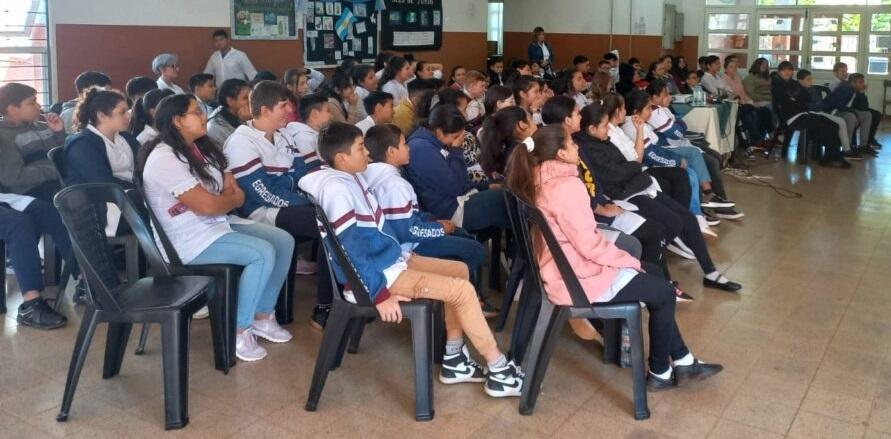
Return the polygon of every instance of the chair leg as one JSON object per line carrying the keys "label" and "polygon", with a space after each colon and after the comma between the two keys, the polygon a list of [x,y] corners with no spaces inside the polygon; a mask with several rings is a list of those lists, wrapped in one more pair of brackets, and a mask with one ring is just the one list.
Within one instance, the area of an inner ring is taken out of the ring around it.
{"label": "chair leg", "polygon": [[634,418],[637,420],[649,419],[650,415],[647,402],[646,367],[644,355],[642,323],[640,309],[635,305],[635,309],[628,317],[626,322],[628,326],[631,344],[632,369],[633,379]]}
{"label": "chair leg", "polygon": [[7,278],[5,268],[6,270],[6,257],[5,242],[0,241],[0,258],[4,263],[2,275],[0,275],[0,314],[6,314],[7,310],[6,303],[6,282]]}
{"label": "chair leg", "polygon": [[215,278],[213,288],[214,293],[208,304],[214,354],[214,359],[215,369],[219,370],[226,374],[229,372],[228,343],[225,326],[227,322],[226,315],[227,310],[225,305],[226,299],[225,282],[223,279]]}
{"label": "chair leg", "polygon": [[433,321],[432,323],[430,310],[416,307],[411,316],[411,325],[415,372],[415,421],[430,421],[434,417],[432,371]]}
{"label": "chair leg", "polygon": [[490,263],[489,287],[493,289],[497,289],[501,287],[500,283],[501,273],[501,262],[500,255],[502,250],[501,247],[501,236],[502,232],[498,232],[491,240]]}
{"label": "chair leg", "polygon": [[291,324],[294,320],[293,313],[295,281],[295,269],[298,257],[298,251],[297,246],[295,246],[285,281],[276,303],[275,312],[277,322],[282,325]]}
{"label": "chair leg", "polygon": [[517,291],[518,284],[524,277],[524,273],[526,264],[524,260],[517,257],[514,261],[511,268],[511,272],[509,276],[504,294],[499,315],[495,325],[495,332],[502,332],[505,326]]}
{"label": "chair leg", "polygon": [[337,348],[334,364],[332,366],[332,370],[339,368],[342,363],[343,358],[352,337],[356,332],[360,332],[360,337],[361,339],[361,334],[364,330],[356,329],[360,327],[364,328],[365,323],[364,318],[351,318],[347,326],[347,328],[340,341]]}
{"label": "chair leg", "polygon": [[[349,342],[347,350],[350,354],[354,354],[358,352],[358,348],[361,341],[367,321],[364,319],[358,318],[360,319],[354,319],[354,321],[351,325],[351,329],[349,332]],[[338,360],[338,365],[340,362]]]}
{"label": "chair leg", "polygon": [[431,309],[433,332],[433,360],[434,364],[441,365],[445,350],[446,341],[447,337],[444,318],[444,304],[440,301],[434,301]]}
{"label": "chair leg", "polygon": [[85,310],[75,343],[70,364],[61,406],[60,411],[56,418],[58,422],[63,422],[67,421],[72,402],[82,369],[88,353],[92,338],[98,322],[98,315],[94,308],[88,306]]}
{"label": "chair leg", "polygon": [[524,359],[526,351],[535,328],[535,324],[539,314],[541,303],[541,297],[532,285],[528,285],[524,281],[524,286],[518,306],[511,338],[510,350],[511,358],[520,361]]}
{"label": "chair leg", "polygon": [[44,256],[44,283],[48,286],[53,286],[57,284],[58,279],[57,277],[59,273],[57,271],[58,266],[56,249],[52,238],[50,234],[45,234],[41,237],[43,238]]}
{"label": "chair leg", "polygon": [[63,267],[60,275],[58,284],[56,289],[58,290],[53,307],[56,312],[59,312],[64,299],[64,293],[67,288],[68,282],[73,273],[72,270],[74,259],[73,254],[70,259],[63,261]]}
{"label": "chair leg", "polygon": [[225,310],[227,318],[225,325],[226,343],[226,356],[228,359],[230,368],[236,365],[236,357],[235,352],[237,319],[238,285],[240,272],[229,270],[225,277],[224,293],[226,299],[225,306]]}
{"label": "chair leg", "polygon": [[146,345],[150,331],[150,323],[143,323],[142,330],[141,328],[140,338],[136,349],[134,353],[136,355],[141,355],[144,353]]}
{"label": "chair leg", "polygon": [[184,428],[189,423],[188,410],[188,389],[189,337],[191,316],[178,311],[162,324],[162,345],[165,410],[165,430]]}
{"label": "chair leg", "polygon": [[603,364],[615,364],[621,366],[621,358],[620,354],[621,344],[621,322],[616,319],[607,319],[603,321],[604,325],[603,344]]}
{"label": "chair leg", "polygon": [[132,328],[132,323],[127,323],[113,322],[108,324],[105,355],[102,379],[109,379],[119,374],[121,368],[126,347]]}
{"label": "chair leg", "polygon": [[520,399],[519,414],[524,415],[532,415],[547,368],[556,343],[556,337],[568,317],[568,310],[562,307],[558,308],[549,303],[543,303],[538,318],[530,347],[525,360],[526,375]]}
{"label": "chair leg", "polygon": [[326,325],[316,362],[307,402],[305,406],[305,411],[315,411],[329,372],[334,364],[338,350],[342,340],[346,335],[352,313],[347,305],[335,301],[332,307],[330,315]]}
{"label": "chair leg", "polygon": [[125,260],[127,281],[130,286],[134,284],[140,279],[140,264],[139,247],[138,242],[134,239],[128,240],[125,246]]}

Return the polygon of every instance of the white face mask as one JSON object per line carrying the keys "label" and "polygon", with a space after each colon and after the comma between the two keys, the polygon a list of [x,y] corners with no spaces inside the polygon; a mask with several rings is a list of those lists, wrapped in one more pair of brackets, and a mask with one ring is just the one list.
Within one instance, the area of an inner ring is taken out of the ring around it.
{"label": "white face mask", "polygon": [[441,79],[443,75],[443,74],[442,70],[434,70],[433,73],[433,78],[437,79]]}

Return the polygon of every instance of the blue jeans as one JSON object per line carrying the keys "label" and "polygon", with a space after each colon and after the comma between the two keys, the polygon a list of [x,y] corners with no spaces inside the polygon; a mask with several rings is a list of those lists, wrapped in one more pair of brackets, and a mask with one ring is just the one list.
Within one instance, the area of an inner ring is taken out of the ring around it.
{"label": "blue jeans", "polygon": [[272,313],[282,286],[286,278],[295,243],[293,237],[287,232],[276,227],[258,223],[248,225],[232,224],[233,233],[228,233],[215,241],[192,261],[188,265],[221,264],[230,264],[244,266],[239,282],[238,291],[237,324],[238,329],[245,329],[254,321],[255,313]]}
{"label": "blue jeans", "polygon": [[702,211],[700,203],[700,187],[698,173],[689,167],[686,170],[691,189],[691,196],[689,210],[695,215],[702,215]]}
{"label": "blue jeans", "polygon": [[453,260],[463,262],[467,265],[470,275],[470,279],[473,284],[478,287],[476,276],[480,267],[483,263],[486,257],[486,250],[483,245],[468,235],[462,235],[461,229],[457,229],[455,234],[427,240],[423,241],[414,249],[414,253],[422,256]]}
{"label": "blue jeans", "polygon": [[52,204],[39,199],[34,199],[22,213],[7,207],[0,207],[0,239],[6,243],[7,252],[10,257],[20,289],[23,294],[30,291],[42,291],[44,287],[38,244],[42,234],[48,234],[52,236],[56,248],[63,258],[69,258],[71,254],[71,245],[67,231],[61,220],[58,212]]}
{"label": "blue jeans", "polygon": [[670,148],[671,151],[684,158],[687,162],[688,168],[693,170],[699,178],[699,182],[708,182],[712,181],[708,168],[703,157],[703,152],[700,148],[693,146],[679,146]]}

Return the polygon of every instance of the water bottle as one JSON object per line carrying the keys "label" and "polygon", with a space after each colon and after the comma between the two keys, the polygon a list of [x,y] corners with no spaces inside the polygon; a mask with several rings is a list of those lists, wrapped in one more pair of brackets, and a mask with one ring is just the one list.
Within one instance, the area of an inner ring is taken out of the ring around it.
{"label": "water bottle", "polygon": [[621,339],[620,360],[620,364],[622,368],[626,368],[631,367],[632,363],[631,358],[631,350],[630,333],[626,323],[621,324]]}
{"label": "water bottle", "polygon": [[695,85],[693,92],[693,106],[699,106],[704,105],[705,98],[703,89],[701,85]]}

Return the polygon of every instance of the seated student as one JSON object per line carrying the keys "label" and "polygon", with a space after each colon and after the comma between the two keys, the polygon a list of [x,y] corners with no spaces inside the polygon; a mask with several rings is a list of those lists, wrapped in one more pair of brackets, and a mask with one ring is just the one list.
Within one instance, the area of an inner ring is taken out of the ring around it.
{"label": "seated student", "polygon": [[44,233],[51,234],[56,247],[63,258],[71,258],[71,245],[68,234],[55,207],[50,202],[23,195],[0,192],[0,239],[5,243],[7,255],[15,272],[16,279],[23,297],[23,303],[18,307],[17,321],[19,325],[46,330],[62,327],[67,323],[66,317],[54,310],[40,295],[44,287],[38,243]]}
{"label": "seated student", "polygon": [[[691,255],[696,258],[705,275],[703,282],[705,286],[731,292],[738,291],[743,286],[727,279],[713,264],[696,219],[686,207],[666,195],[655,179],[643,171],[640,159],[628,160],[614,143],[610,131],[611,111],[616,103],[607,101],[605,106],[597,102],[581,109],[581,131],[572,137],[580,146],[581,158],[585,165],[597,178],[605,195],[621,206],[637,208],[635,212],[648,220],[664,225],[667,243],[675,241],[674,247],[678,247],[676,238],[680,238],[679,244],[689,246]],[[642,128],[644,123],[639,117],[631,121]],[[642,153],[643,141],[634,145]]]}
{"label": "seated student", "polygon": [[35,88],[22,84],[13,82],[0,87],[0,165],[0,184],[5,192],[22,195],[28,195],[45,201],[52,202],[53,197],[60,187],[59,178],[53,164],[47,157],[48,151],[55,147],[64,145],[66,135],[63,122],[58,115],[51,113],[46,114],[45,122],[40,121],[41,109],[37,101]]}
{"label": "seated student", "polygon": [[[466,68],[460,65],[457,65],[452,68],[450,75],[449,80],[447,85],[452,88],[458,90],[462,90],[465,85],[465,81],[467,70]],[[489,79],[484,75],[484,81],[487,81]]]}
{"label": "seated student", "polygon": [[508,158],[513,148],[522,143],[526,138],[531,137],[537,129],[537,125],[533,123],[531,118],[521,107],[511,106],[499,110],[486,118],[479,133],[480,143],[480,155],[479,160],[481,168],[488,178],[493,181],[502,181],[506,172]]}
{"label": "seated student", "polygon": [[244,205],[245,194],[228,170],[226,156],[206,138],[206,118],[200,110],[196,99],[190,95],[176,95],[164,99],[158,107],[155,118],[159,136],[140,150],[138,168],[143,181],[147,204],[154,212],[182,261],[187,265],[230,264],[244,266],[238,286],[235,356],[242,361],[258,361],[268,354],[257,342],[256,336],[277,343],[288,342],[293,336],[276,322],[274,311],[279,292],[285,280],[294,247],[294,239],[285,231],[269,225],[228,217],[226,213]]}
{"label": "seated student", "polygon": [[588,88],[588,86],[581,72],[577,71],[565,71],[560,74],[555,82],[555,93],[558,95],[564,95],[573,99],[576,105],[581,108],[590,103],[590,99],[585,94]]}
{"label": "seated student", "polygon": [[542,61],[532,61],[530,65],[531,67],[531,76],[537,79],[544,79],[546,74],[550,74],[548,70],[542,66]]}
{"label": "seated student", "polygon": [[394,96],[394,105],[395,103],[393,123],[399,127],[405,133],[411,133],[415,128],[417,123],[416,112],[416,108],[426,99],[430,99],[435,90],[435,86],[432,81],[426,80],[413,80],[408,85],[409,99],[404,99],[400,101]]}
{"label": "seated student", "polygon": [[369,95],[371,91],[378,91],[378,79],[372,66],[364,64],[358,64],[350,68],[349,73],[355,85],[355,91],[358,96],[359,100],[360,119],[363,119],[369,115],[362,104],[365,98]]}
{"label": "seated student", "polygon": [[590,61],[587,56],[582,55],[578,55],[573,58],[574,71],[579,72],[582,76],[585,82],[589,83],[593,81],[593,75],[591,72],[591,66]]}
{"label": "seated student", "polygon": [[[516,364],[501,353],[481,311],[466,265],[460,262],[442,260],[404,253],[394,238],[392,228],[383,215],[377,214],[382,210],[375,197],[369,195],[362,174],[368,167],[368,151],[364,148],[362,133],[354,126],[334,122],[320,139],[319,150],[325,162],[332,166],[309,174],[299,181],[299,186],[319,201],[327,216],[336,227],[335,232],[365,286],[383,321],[399,323],[402,317],[399,303],[418,298],[436,299],[445,302],[446,349],[439,380],[444,383],[483,382],[486,393],[493,397],[519,396],[523,377]],[[463,340],[464,333],[486,361],[489,371],[472,360]],[[336,276],[341,285],[346,282],[342,267],[335,265]]]}
{"label": "seated student", "polygon": [[715,55],[711,55],[707,57],[705,65],[706,69],[700,81],[704,90],[711,95],[720,95],[718,94],[732,95],[732,90],[727,84],[719,73],[721,68],[721,61],[719,57]]}
{"label": "seated student", "polygon": [[530,116],[536,125],[542,125],[540,110],[544,102],[541,98],[541,88],[540,83],[530,76],[520,76],[512,83],[512,89],[516,105],[525,110]]}
{"label": "seated student", "polygon": [[402,101],[409,99],[409,91],[407,88],[407,84],[413,75],[412,68],[409,62],[399,56],[390,58],[379,83],[380,91],[386,92],[392,94],[398,106]]}
{"label": "seated student", "polygon": [[199,106],[207,118],[217,106],[214,102],[216,95],[216,82],[213,75],[205,73],[199,73],[192,76],[189,81],[189,87],[191,94],[195,96],[199,102]]}
{"label": "seated student", "polygon": [[299,121],[299,99],[309,93],[308,77],[309,73],[308,69],[296,68],[286,70],[282,78],[282,83],[288,88],[291,93],[289,99],[288,112],[286,118],[288,123]]}
{"label": "seated student", "polygon": [[727,55],[724,61],[724,75],[722,79],[729,88],[731,94],[737,98],[739,103],[739,118],[743,125],[748,136],[749,146],[753,148],[767,149],[774,141],[765,139],[765,135],[773,131],[771,125],[763,123],[772,119],[771,109],[766,106],[755,106],[754,100],[747,94],[741,78],[738,73],[738,65],[739,61],[737,55]]}
{"label": "seated student", "polygon": [[612,83],[612,79],[609,73],[597,70],[593,76],[593,81],[591,85],[590,96],[591,100],[598,100],[603,96],[614,91],[614,87]]}
{"label": "seated student", "polygon": [[78,75],[75,79],[75,87],[77,94],[75,98],[64,103],[59,114],[64,123],[66,134],[76,133],[75,108],[87,90],[98,87],[104,89],[111,86],[111,79],[106,74],[96,71],[86,71]]}
{"label": "seated student", "polygon": [[132,135],[136,135],[137,142],[142,146],[157,137],[157,132],[153,126],[154,122],[153,116],[157,106],[163,98],[175,94],[169,89],[163,90],[155,88],[138,99],[131,110],[131,115],[128,127],[128,132]]}
{"label": "seated student", "polygon": [[388,64],[389,59],[395,55],[392,52],[382,51],[376,55],[374,65],[375,75],[378,80],[380,80],[386,67]]}
{"label": "seated student", "polygon": [[515,106],[515,103],[512,90],[510,88],[502,86],[492,86],[487,89],[484,102],[485,111],[485,115],[490,115],[506,107]]}
{"label": "seated student", "polygon": [[372,91],[364,99],[363,103],[366,112],[369,116],[355,124],[365,135],[370,128],[377,125],[388,124],[393,122],[394,113],[393,96],[386,92]]}
{"label": "seated student", "polygon": [[[875,139],[875,135],[878,125],[882,119],[882,113],[869,107],[868,99],[865,93],[867,85],[864,81],[862,88],[858,86],[859,91],[855,93],[855,100],[848,106],[855,110],[859,118],[863,117],[858,113],[863,112],[870,113],[870,137],[868,145],[874,149],[881,149],[882,145]],[[842,62],[837,62],[833,67],[833,73],[834,77],[828,86],[832,92],[843,82],[852,82],[848,72],[848,67],[846,63]],[[862,73],[857,75],[862,77]]]}
{"label": "seated student", "polygon": [[[641,263],[603,238],[599,233],[593,215],[576,207],[589,203],[584,184],[578,179],[579,148],[561,126],[546,126],[536,132],[531,140],[513,151],[511,157],[512,168],[508,178],[508,186],[517,197],[541,210],[576,273],[590,303],[623,302],[644,302],[649,312],[649,335],[650,345],[648,387],[653,391],[669,389],[707,378],[723,370],[722,365],[705,363],[694,357],[685,345],[675,319],[676,298],[672,284],[659,277],[641,272]],[[540,249],[539,262],[546,293],[554,304],[568,305],[572,303],[560,273],[548,248]]]}
{"label": "seated student", "polygon": [[441,79],[443,67],[442,64],[429,62],[420,60],[415,65],[415,79],[423,79],[427,80],[432,79]]}
{"label": "seated student", "polygon": [[[678,120],[670,109],[671,98],[666,87],[662,81],[657,80],[647,86],[646,92],[650,97],[652,108],[651,116],[647,121],[648,127],[653,130],[658,138],[658,145],[671,149],[676,147],[685,148],[697,148],[685,137],[686,131],[686,125],[682,120]],[[720,165],[721,161],[720,154],[712,149],[705,146],[697,147],[703,152],[702,156],[710,178],[710,188],[714,195],[712,198],[717,202],[729,201],[724,186]],[[742,218],[744,214],[736,211],[733,207],[710,207],[717,218],[734,220]]]}
{"label": "seated student", "polygon": [[[863,160],[862,154],[858,151],[853,150],[851,146],[851,138],[857,127],[858,121],[857,117],[854,113],[848,112],[843,112],[832,114],[824,112],[824,105],[823,90],[827,88],[813,85],[813,78],[811,72],[806,69],[800,69],[796,75],[796,79],[803,89],[803,93],[808,93],[808,98],[806,107],[808,111],[819,114],[831,120],[838,125],[839,129],[838,135],[842,145],[843,156],[850,160]],[[861,130],[860,134],[868,136],[868,132]]]}
{"label": "seated student", "polygon": [[836,123],[821,115],[807,112],[807,106],[810,96],[799,83],[793,80],[794,66],[789,61],[782,61],[778,67],[777,73],[772,79],[771,88],[772,98],[780,120],[785,122],[785,125],[803,130],[807,130],[809,139],[817,140],[819,146],[826,146],[825,154],[821,153],[822,147],[813,148],[813,153],[819,160],[820,166],[829,166],[837,163],[841,168],[846,169],[852,167],[843,157],[841,151],[841,141],[838,137],[839,127]]}
{"label": "seated student", "polygon": [[[428,214],[420,212],[416,195],[409,182],[402,177],[400,169],[409,163],[410,156],[405,137],[395,125],[385,124],[371,128],[365,136],[365,144],[369,152],[372,162],[362,174],[368,185],[368,190],[374,195],[381,207],[386,220],[394,232],[404,251],[414,251],[415,254],[464,262],[467,266],[471,281],[476,285],[475,276],[485,259],[486,251],[484,246],[459,229],[449,220],[436,220]],[[499,311],[488,302],[478,287],[478,293],[485,318],[494,318]]]}
{"label": "seated student", "polygon": [[305,96],[300,100],[299,111],[301,121],[288,123],[286,127],[286,132],[292,142],[297,147],[298,152],[308,168],[312,169],[321,165],[321,160],[317,151],[319,132],[330,124],[332,117],[327,99],[322,96],[313,94]]}
{"label": "seated student", "polygon": [[475,187],[469,180],[463,155],[463,145],[465,121],[459,109],[450,105],[442,105],[434,108],[426,122],[409,136],[411,159],[405,170],[406,177],[412,184],[419,198],[421,207],[438,219],[451,221],[472,233],[476,233],[490,227],[509,229],[510,225],[503,199],[503,194],[497,184],[482,183]]}
{"label": "seated student", "polygon": [[619,95],[624,95],[637,87],[636,85],[641,78],[638,75],[635,69],[629,65],[624,63],[619,65],[618,70],[618,79],[615,83],[615,90]]}
{"label": "seated student", "polygon": [[748,96],[752,99],[753,103],[756,107],[763,107],[772,108],[772,103],[771,82],[769,61],[764,58],[757,58],[751,65],[748,72],[749,73],[743,80],[743,86]]}
{"label": "seated student", "polygon": [[699,84],[699,76],[696,71],[688,71],[685,77],[682,85],[679,89],[680,93],[689,95],[692,94],[695,89]]}
{"label": "seated student", "polygon": [[354,124],[361,120],[359,107],[362,105],[355,91],[355,87],[351,78],[347,72],[339,69],[338,68],[327,82],[323,84],[318,94],[325,97],[328,103],[329,111],[332,117],[332,121]]}
{"label": "seated student", "polygon": [[[278,227],[288,232],[296,242],[320,239],[318,228],[315,223],[315,213],[309,202],[295,191],[296,182],[306,174],[307,168],[296,147],[285,132],[284,116],[290,92],[285,86],[277,82],[261,81],[254,88],[250,96],[250,103],[253,119],[245,124],[238,127],[225,143],[224,152],[229,163],[228,171],[232,173],[245,195],[244,204],[238,208],[239,214],[254,221]],[[299,258],[295,263],[298,274],[318,274],[317,303],[310,323],[318,329],[324,329],[333,298],[331,284],[328,280],[327,259],[321,256],[318,263],[321,267]]]}
{"label": "seated student", "polygon": [[477,126],[482,123],[482,118],[486,113],[486,109],[484,104],[487,88],[487,78],[482,73],[475,70],[471,70],[466,73],[463,80],[462,90],[469,100],[467,109],[465,112],[468,124]]}
{"label": "seated student", "polygon": [[239,79],[229,79],[224,81],[218,90],[217,100],[221,105],[208,117],[207,128],[209,139],[221,150],[231,134],[246,121],[251,119],[249,97],[251,89],[246,81]]}
{"label": "seated student", "polygon": [[[875,135],[872,131],[872,122],[873,116],[870,111],[854,108],[857,99],[866,89],[865,76],[855,73],[848,76],[848,80],[840,82],[832,91],[824,102],[824,108],[826,112],[848,118],[855,119],[859,128],[859,134],[857,138],[857,146],[853,149],[862,155],[877,156],[878,152],[870,146],[871,135]],[[853,136],[853,131],[848,135]]]}
{"label": "seated student", "polygon": [[130,102],[131,111],[137,100],[138,100],[151,90],[157,89],[156,81],[146,76],[137,76],[128,80],[125,86],[125,92]]}
{"label": "seated student", "polygon": [[504,63],[503,58],[495,56],[497,57],[491,57],[487,59],[487,71],[489,78],[489,85],[493,86],[497,85],[501,86],[505,86],[504,75]]}
{"label": "seated student", "polygon": [[151,66],[154,73],[159,76],[157,83],[158,88],[163,89],[170,89],[176,94],[185,94],[184,90],[174,82],[179,74],[180,66],[178,58],[175,54],[167,53],[163,53],[154,58]]}

